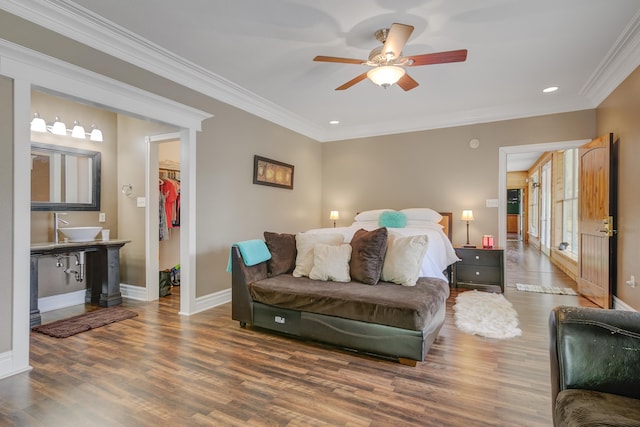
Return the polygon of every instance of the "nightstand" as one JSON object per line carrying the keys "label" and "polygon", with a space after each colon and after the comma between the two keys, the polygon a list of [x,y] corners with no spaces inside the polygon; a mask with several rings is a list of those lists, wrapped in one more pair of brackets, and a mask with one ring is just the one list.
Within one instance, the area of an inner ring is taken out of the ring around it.
{"label": "nightstand", "polygon": [[499,248],[486,249],[457,247],[455,249],[457,256],[462,260],[454,264],[453,271],[453,287],[461,287],[492,291],[504,292],[504,250]]}

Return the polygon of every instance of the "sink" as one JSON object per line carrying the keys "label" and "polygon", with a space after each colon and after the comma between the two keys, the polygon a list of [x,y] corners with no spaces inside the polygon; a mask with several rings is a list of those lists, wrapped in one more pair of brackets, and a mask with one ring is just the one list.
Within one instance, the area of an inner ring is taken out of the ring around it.
{"label": "sink", "polygon": [[67,237],[69,242],[83,242],[94,241],[97,235],[102,229],[102,227],[62,227],[58,229]]}

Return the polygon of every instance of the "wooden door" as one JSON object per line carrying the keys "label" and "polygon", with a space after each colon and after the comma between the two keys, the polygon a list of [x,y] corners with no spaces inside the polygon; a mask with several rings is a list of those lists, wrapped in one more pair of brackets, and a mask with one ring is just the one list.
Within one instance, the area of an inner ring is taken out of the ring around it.
{"label": "wooden door", "polygon": [[611,308],[613,287],[616,280],[616,240],[615,226],[617,210],[617,154],[618,140],[614,143],[612,134],[594,140],[579,148],[579,229],[578,292],[603,308]]}

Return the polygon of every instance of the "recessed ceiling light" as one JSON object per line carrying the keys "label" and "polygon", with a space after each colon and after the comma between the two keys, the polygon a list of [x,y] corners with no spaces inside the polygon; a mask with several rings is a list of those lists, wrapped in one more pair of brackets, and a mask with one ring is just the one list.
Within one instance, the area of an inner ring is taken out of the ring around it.
{"label": "recessed ceiling light", "polygon": [[340,123],[340,121],[336,120],[332,120],[328,122],[330,123],[328,124],[335,125]]}
{"label": "recessed ceiling light", "polygon": [[557,91],[559,88],[556,86],[552,86],[544,89],[543,90],[544,93],[549,93]]}

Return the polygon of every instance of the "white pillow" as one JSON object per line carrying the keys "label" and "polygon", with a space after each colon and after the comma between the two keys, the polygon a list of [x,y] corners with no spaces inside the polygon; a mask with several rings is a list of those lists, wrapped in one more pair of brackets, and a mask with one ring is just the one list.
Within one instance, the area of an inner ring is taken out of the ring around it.
{"label": "white pillow", "polygon": [[437,212],[431,209],[427,208],[410,208],[401,210],[406,216],[408,221],[411,220],[425,221],[429,221],[438,223],[442,220],[442,216]]}
{"label": "white pillow", "polygon": [[354,220],[358,222],[369,221],[373,221],[378,222],[379,217],[382,212],[389,211],[394,211],[391,209],[377,209],[379,210],[374,210],[364,211],[357,214],[354,218]]}
{"label": "white pillow", "polygon": [[296,265],[292,275],[296,277],[308,276],[313,266],[314,260],[314,246],[319,243],[323,243],[331,245],[341,245],[344,241],[344,237],[342,234],[334,233],[297,233],[295,237],[297,253],[296,258]]}
{"label": "white pillow", "polygon": [[406,228],[421,228],[437,230],[442,230],[445,226],[437,222],[429,221],[408,220],[406,226]]}
{"label": "white pillow", "polygon": [[314,263],[309,275],[310,279],[326,281],[329,280],[339,282],[348,282],[352,280],[349,273],[349,262],[351,257],[352,249],[351,244],[344,244],[337,246],[324,244],[320,243],[315,245],[314,250]]}
{"label": "white pillow", "polygon": [[407,236],[405,237],[393,233],[389,233],[387,250],[381,274],[381,280],[407,286],[414,286],[418,279],[421,267],[422,261],[426,253],[428,245],[428,235]]}

